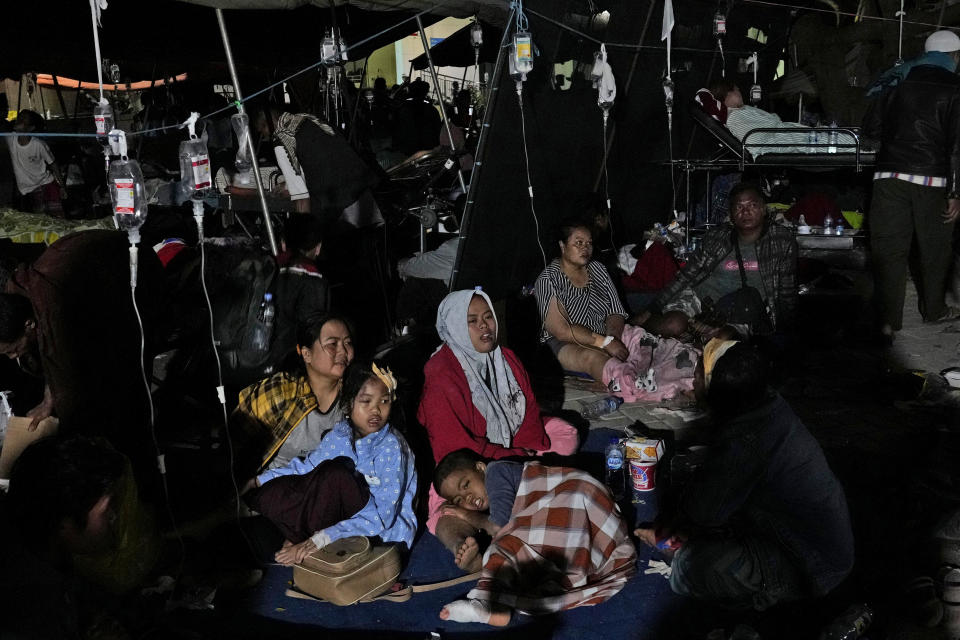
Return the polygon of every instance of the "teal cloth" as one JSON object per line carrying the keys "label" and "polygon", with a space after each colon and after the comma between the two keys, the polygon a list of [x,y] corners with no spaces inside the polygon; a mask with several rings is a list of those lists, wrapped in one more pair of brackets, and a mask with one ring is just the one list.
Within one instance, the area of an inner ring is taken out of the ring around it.
{"label": "teal cloth", "polygon": [[951,54],[932,50],[917,57],[894,66],[881,73],[879,77],[868,87],[866,93],[867,97],[874,97],[886,90],[895,87],[906,78],[911,70],[917,66],[927,65],[938,66],[952,73],[956,71],[957,65]]}

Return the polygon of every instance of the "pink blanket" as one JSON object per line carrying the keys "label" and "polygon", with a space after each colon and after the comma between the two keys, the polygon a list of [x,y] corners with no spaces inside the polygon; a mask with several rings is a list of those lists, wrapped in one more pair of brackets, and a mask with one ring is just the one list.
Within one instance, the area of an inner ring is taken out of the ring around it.
{"label": "pink blanket", "polygon": [[661,339],[639,327],[628,325],[623,329],[622,340],[629,351],[628,359],[622,362],[613,357],[604,365],[602,382],[616,395],[628,402],[660,402],[671,399],[684,391],[692,390],[694,370],[701,354],[696,348],[673,339]]}

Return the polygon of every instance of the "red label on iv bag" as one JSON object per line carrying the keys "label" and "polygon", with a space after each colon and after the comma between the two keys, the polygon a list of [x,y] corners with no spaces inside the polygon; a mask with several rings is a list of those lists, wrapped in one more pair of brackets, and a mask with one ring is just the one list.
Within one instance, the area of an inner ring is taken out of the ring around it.
{"label": "red label on iv bag", "polygon": [[134,182],[130,179],[115,179],[116,201],[114,209],[116,214],[127,215],[135,214]]}
{"label": "red label on iv bag", "polygon": [[726,23],[725,14],[717,13],[714,18],[714,35],[725,35],[727,30],[726,29]]}
{"label": "red label on iv bag", "polygon": [[101,135],[106,133],[105,121],[105,117],[101,115],[95,115],[94,117],[96,129],[96,133]]}
{"label": "red label on iv bag", "polygon": [[211,187],[211,174],[208,156],[204,155],[191,157],[191,162],[192,166],[195,189],[202,189]]}

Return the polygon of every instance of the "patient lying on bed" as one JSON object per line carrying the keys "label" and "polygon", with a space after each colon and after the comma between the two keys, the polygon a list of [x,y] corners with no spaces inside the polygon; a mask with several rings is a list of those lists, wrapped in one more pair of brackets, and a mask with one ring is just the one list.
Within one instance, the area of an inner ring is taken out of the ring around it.
{"label": "patient lying on bed", "polygon": [[[771,153],[783,154],[800,153],[827,153],[827,146],[810,146],[810,128],[798,123],[784,122],[777,115],[749,105],[745,105],[741,91],[732,81],[724,79],[712,86],[709,92],[718,104],[712,108],[708,107],[704,108],[707,113],[724,124],[741,142],[750,130],[762,128],[796,129],[796,132],[764,132],[751,135],[750,142],[760,145],[771,144],[779,145],[774,147],[748,145],[747,150],[754,156]],[[854,139],[848,134],[839,133],[837,141],[839,145],[855,143]],[[697,101],[703,108],[709,99],[701,89],[697,97]],[[821,131],[815,141],[823,145],[827,142],[827,133]],[[852,152],[852,147],[845,148],[841,146],[839,152]]]}

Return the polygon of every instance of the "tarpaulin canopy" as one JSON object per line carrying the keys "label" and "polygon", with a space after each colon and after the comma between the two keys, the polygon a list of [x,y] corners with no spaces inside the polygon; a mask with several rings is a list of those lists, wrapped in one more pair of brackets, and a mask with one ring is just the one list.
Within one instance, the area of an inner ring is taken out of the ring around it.
{"label": "tarpaulin canopy", "polygon": [[509,0],[403,0],[317,0],[180,0],[184,2],[224,9],[292,9],[310,5],[318,7],[327,8],[333,4],[338,6],[347,4],[358,9],[374,11],[399,11],[418,12],[427,10],[444,16],[463,17],[478,15],[491,22],[502,24],[509,10]]}
{"label": "tarpaulin canopy", "polygon": [[[214,12],[209,6],[174,0],[157,0],[149,3],[113,1],[102,13],[101,45],[102,57],[118,64],[122,81],[140,81],[187,72],[191,78],[228,82],[222,45]],[[18,78],[25,72],[49,73],[87,81],[96,81],[89,1],[83,0],[39,0],[33,3],[13,3],[4,10],[4,22],[12,29],[26,30],[16,46],[6,46],[0,61],[0,77]],[[236,62],[241,75],[250,77],[251,86],[264,85],[266,81],[319,60],[323,29],[331,27],[334,17],[326,2],[323,7],[301,2],[282,3],[268,0],[260,5],[305,5],[286,11],[225,11],[225,19],[233,43]],[[374,50],[416,31],[415,22],[400,23],[416,12],[405,6],[396,11],[364,10],[353,3],[336,7],[336,23],[349,46],[378,33],[377,37],[350,51],[350,59],[362,59]],[[433,24],[447,14],[442,6],[437,13],[423,16],[424,25]],[[37,15],[56,16],[38,23]]]}
{"label": "tarpaulin canopy", "polygon": [[[472,23],[465,26],[429,49],[435,65],[442,67],[450,66],[455,67],[466,67],[474,65],[475,57],[471,37]],[[483,32],[483,43],[480,50],[479,63],[495,63],[502,34],[502,29],[481,21]],[[422,54],[411,61],[413,68],[419,70],[426,69],[429,65],[426,54]]]}

